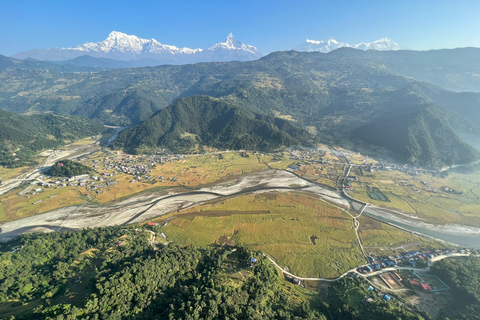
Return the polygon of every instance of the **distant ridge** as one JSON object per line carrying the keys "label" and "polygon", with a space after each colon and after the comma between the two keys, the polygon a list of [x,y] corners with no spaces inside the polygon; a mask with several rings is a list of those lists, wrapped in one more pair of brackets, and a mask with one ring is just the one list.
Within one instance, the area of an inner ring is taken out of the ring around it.
{"label": "distant ridge", "polygon": [[201,49],[181,48],[171,45],[163,44],[154,39],[143,39],[133,35],[129,35],[116,31],[112,31],[105,40],[98,42],[90,42],[73,47],[44,49],[36,49],[24,52],[17,53],[13,57],[19,59],[31,58],[44,61],[65,61],[70,60],[87,55],[96,58],[105,58],[125,61],[150,60],[150,64],[182,64],[198,62],[211,62],[237,60],[245,61],[255,60],[263,55],[253,46],[244,44],[238,40],[230,33],[224,42],[218,43],[207,49]]}

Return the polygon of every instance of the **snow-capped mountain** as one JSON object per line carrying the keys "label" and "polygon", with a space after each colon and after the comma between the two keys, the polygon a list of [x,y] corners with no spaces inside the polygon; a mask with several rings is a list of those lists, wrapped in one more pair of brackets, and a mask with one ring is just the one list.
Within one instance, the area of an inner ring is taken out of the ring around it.
{"label": "snow-capped mountain", "polygon": [[343,42],[339,42],[334,39],[330,39],[327,41],[323,41],[313,40],[307,39],[305,43],[295,48],[295,50],[299,51],[316,52],[320,52],[327,53],[336,49],[343,47],[349,47],[362,50],[375,50],[382,51],[395,50],[399,50],[399,45],[387,38],[383,38],[373,42],[369,43],[363,42],[355,45],[351,45],[347,43]]}
{"label": "snow-capped mountain", "polygon": [[158,64],[167,63],[180,64],[196,62],[218,61],[241,60],[253,60],[263,56],[254,46],[246,45],[235,39],[231,33],[224,42],[218,43],[207,49],[201,49],[179,48],[175,46],[163,44],[154,39],[143,39],[133,35],[129,35],[116,31],[112,31],[106,39],[100,42],[91,42],[73,47],[62,48],[40,49],[32,50],[15,54],[14,57],[20,59],[31,58],[39,60],[64,61],[87,55],[97,58],[107,58],[126,61],[148,60],[150,64]]}

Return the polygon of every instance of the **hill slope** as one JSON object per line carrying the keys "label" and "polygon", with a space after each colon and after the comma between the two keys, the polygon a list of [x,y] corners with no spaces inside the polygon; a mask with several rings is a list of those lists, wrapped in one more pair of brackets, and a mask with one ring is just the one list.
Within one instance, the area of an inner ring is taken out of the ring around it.
{"label": "hill slope", "polygon": [[290,121],[257,114],[226,103],[217,99],[205,96],[195,96],[179,99],[170,106],[161,110],[141,125],[123,131],[114,142],[114,147],[123,148],[130,152],[137,152],[142,151],[146,148],[164,147],[174,151],[190,151],[199,146],[207,146],[224,149],[272,150],[282,146],[288,146],[302,142],[305,143],[308,138],[307,132],[292,125]]}
{"label": "hill slope", "polygon": [[479,152],[471,147],[460,138],[442,116],[443,110],[437,106],[432,104],[425,105],[420,108],[412,108],[390,113],[375,119],[366,125],[360,127],[353,131],[355,137],[364,141],[375,145],[382,146],[392,151],[401,160],[406,162],[424,166],[435,167],[440,167],[444,165],[451,165],[469,163],[479,158]]}
{"label": "hill slope", "polygon": [[0,110],[0,165],[7,166],[22,166],[30,163],[31,156],[37,151],[44,149],[56,147],[68,141],[73,141],[90,135],[94,135],[105,131],[105,127],[88,119],[68,117],[50,114],[46,115],[30,115],[32,116],[19,115]]}
{"label": "hill slope", "polygon": [[[401,75],[380,62],[357,56],[366,52],[353,50],[353,56],[336,53],[302,53],[294,51],[273,53],[256,61],[245,62],[201,63],[193,65],[122,69],[93,73],[58,73],[41,70],[7,70],[0,73],[0,107],[18,112],[45,111],[86,116],[113,125],[137,125],[177,99],[197,95],[206,95],[221,99],[248,112],[294,120],[296,125],[302,127],[312,127],[324,141],[334,144],[351,144],[353,131],[377,118],[393,114],[398,110],[421,109],[424,104],[438,104],[438,115],[451,130],[444,131],[450,133],[469,126],[469,141],[479,140],[474,125],[479,127],[480,123],[472,118],[480,108],[480,93],[454,93]],[[401,159],[410,158],[409,154],[398,154],[398,147],[395,152]],[[456,142],[458,137],[448,135],[447,140]],[[456,117],[455,125],[449,118],[452,114]],[[423,163],[436,163],[433,158]],[[392,151],[395,147],[387,143],[388,148]],[[447,154],[447,150],[438,150]],[[449,114],[442,107],[449,109]]]}

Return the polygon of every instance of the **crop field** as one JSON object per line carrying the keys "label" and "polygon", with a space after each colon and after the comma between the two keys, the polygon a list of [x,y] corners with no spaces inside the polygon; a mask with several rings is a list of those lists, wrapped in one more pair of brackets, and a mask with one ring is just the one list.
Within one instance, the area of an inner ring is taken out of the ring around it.
{"label": "crop field", "polygon": [[[223,153],[221,157],[215,154],[209,155],[190,155],[178,160],[169,161],[161,164],[155,164],[152,168],[150,175],[158,178],[143,179],[132,183],[133,175],[106,168],[109,156],[104,151],[99,151],[85,158],[84,163],[96,169],[99,175],[107,173],[112,175],[114,183],[93,191],[88,191],[86,186],[79,187],[43,188],[41,192],[34,195],[30,191],[21,196],[22,190],[14,190],[0,197],[0,221],[9,221],[69,206],[77,205],[83,203],[89,198],[93,198],[94,202],[102,204],[108,203],[143,192],[150,192],[177,187],[198,188],[237,177],[250,173],[269,169],[270,164],[282,170],[292,163],[284,154],[274,160],[272,155],[254,155],[242,156],[237,152]],[[130,165],[150,164],[146,156],[134,156],[119,154],[109,158],[127,159]],[[10,178],[19,174],[26,168],[10,169],[0,168],[0,176]],[[86,138],[79,142],[82,146],[97,141],[90,138]],[[106,184],[99,181],[98,185]]]}
{"label": "crop field", "polygon": [[[166,162],[160,164],[156,164],[149,175],[157,178],[139,181],[131,184],[132,176],[127,174],[119,173],[114,177],[118,184],[107,187],[103,189],[101,194],[96,195],[96,200],[100,203],[105,203],[113,201],[142,192],[178,187],[195,188],[205,187],[250,173],[270,169],[266,164],[272,162],[279,168],[287,168],[290,162],[286,157],[282,157],[280,161],[273,161],[273,157],[266,155],[262,156],[249,154],[248,157],[242,156],[237,152],[222,153],[221,156],[215,154],[209,155],[190,155],[180,159]],[[102,161],[104,157],[91,157],[87,163],[91,165],[91,161]],[[142,157],[138,157],[138,164],[149,163]],[[98,167],[99,172],[114,172],[100,167]]]}
{"label": "crop field", "polygon": [[18,190],[12,191],[0,197],[0,221],[8,221],[26,217],[50,211],[54,209],[76,205],[83,203],[88,199],[74,188],[52,189],[43,189],[43,191],[34,195],[18,196]]}
{"label": "crop field", "polygon": [[[429,222],[438,224],[451,223],[457,223],[480,227],[480,172],[469,174],[450,173],[446,179],[428,174],[421,174],[414,176],[398,171],[365,172],[363,174],[356,168],[354,172],[360,180],[352,183],[354,190],[349,192],[353,197],[373,204],[382,207],[394,208],[417,216]],[[369,194],[369,189],[377,188],[388,198],[389,202],[373,199]],[[445,187],[455,191],[446,192]]]}
{"label": "crop field", "polygon": [[250,155],[247,157],[242,157],[237,153],[225,153],[218,155],[200,155],[198,156],[192,155],[185,159],[165,163],[157,166],[152,172],[153,175],[179,177],[178,183],[190,187],[194,187],[213,183],[221,179],[225,179],[234,176],[238,176],[256,171],[265,170],[269,169],[263,160],[262,162],[260,156]]}
{"label": "crop field", "polygon": [[380,222],[365,216],[361,216],[358,220],[360,222],[359,235],[366,252],[375,255],[380,255],[391,254],[396,251],[405,252],[402,248],[403,246],[408,251],[424,249],[425,248],[439,248],[443,246],[441,243],[428,240],[410,233]]}
{"label": "crop field", "polygon": [[2,166],[0,166],[0,181],[4,181],[17,176],[28,169],[29,168],[24,167],[9,169],[11,168],[5,168]]}
{"label": "crop field", "polygon": [[169,221],[168,225],[162,229],[169,239],[180,243],[204,246],[215,244],[233,243],[247,245],[252,249],[268,253],[278,261],[280,265],[289,267],[292,272],[301,276],[321,277],[334,277],[359,264],[364,263],[361,252],[358,246],[351,218],[344,212],[304,193],[264,193],[231,198],[193,207],[180,212],[172,213],[157,220],[161,223]]}

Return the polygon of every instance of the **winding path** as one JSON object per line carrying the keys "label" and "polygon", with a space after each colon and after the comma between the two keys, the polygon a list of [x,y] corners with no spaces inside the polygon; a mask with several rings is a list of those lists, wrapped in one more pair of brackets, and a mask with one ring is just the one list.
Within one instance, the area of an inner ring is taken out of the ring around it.
{"label": "winding path", "polygon": [[[281,272],[290,276],[296,278],[300,280],[313,281],[319,281],[334,282],[339,280],[343,278],[350,273],[355,273],[362,277],[366,279],[373,276],[387,272],[391,271],[402,270],[413,270],[421,272],[428,272],[435,262],[442,260],[446,258],[455,257],[461,257],[470,256],[470,254],[452,253],[435,257],[428,262],[428,266],[424,268],[402,267],[390,267],[382,269],[378,271],[371,272],[367,274],[360,273],[356,270],[367,265],[358,266],[347,271],[342,274],[336,278],[331,279],[318,277],[317,278],[301,277],[293,274],[285,270],[271,257],[267,254],[263,253]],[[391,291],[396,291],[389,289],[385,289]]]}

